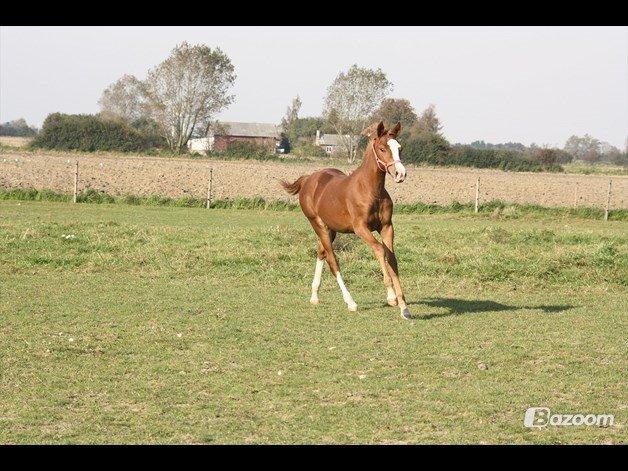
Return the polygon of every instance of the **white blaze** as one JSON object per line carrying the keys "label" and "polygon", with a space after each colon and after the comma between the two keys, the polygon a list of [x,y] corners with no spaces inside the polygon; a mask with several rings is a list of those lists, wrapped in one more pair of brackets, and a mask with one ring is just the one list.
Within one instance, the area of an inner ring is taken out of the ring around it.
{"label": "white blaze", "polygon": [[396,173],[395,180],[397,183],[401,182],[405,179],[406,175],[406,170],[400,159],[399,150],[402,146],[394,139],[388,139],[387,143],[392,153],[395,166]]}

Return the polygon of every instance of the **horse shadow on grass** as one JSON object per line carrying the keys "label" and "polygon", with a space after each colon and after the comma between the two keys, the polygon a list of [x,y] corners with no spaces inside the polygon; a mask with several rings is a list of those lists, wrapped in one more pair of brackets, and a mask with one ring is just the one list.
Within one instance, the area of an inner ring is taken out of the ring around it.
{"label": "horse shadow on grass", "polygon": [[577,307],[569,304],[561,305],[512,306],[489,300],[472,300],[453,298],[426,298],[415,302],[409,302],[408,305],[426,305],[436,308],[447,309],[447,312],[436,313],[421,315],[412,315],[411,319],[422,320],[428,320],[434,318],[440,318],[450,316],[488,312],[512,311],[527,310],[539,310],[546,314],[563,312]]}

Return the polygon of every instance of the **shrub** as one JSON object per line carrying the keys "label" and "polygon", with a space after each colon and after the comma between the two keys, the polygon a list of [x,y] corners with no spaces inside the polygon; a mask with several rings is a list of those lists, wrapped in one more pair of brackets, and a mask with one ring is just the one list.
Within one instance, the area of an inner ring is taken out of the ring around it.
{"label": "shrub", "polygon": [[562,151],[555,149],[540,149],[535,161],[525,153],[515,150],[492,148],[479,148],[468,145],[459,145],[451,146],[440,134],[430,133],[422,133],[410,137],[403,150],[403,159],[408,162],[444,166],[463,166],[481,168],[495,168],[508,171],[563,171],[562,167],[554,163],[565,158]]}
{"label": "shrub", "polygon": [[328,155],[318,146],[310,142],[303,142],[295,146],[292,150],[292,154],[298,157],[303,158],[311,157],[320,158],[324,158]]}
{"label": "shrub", "polygon": [[212,157],[225,158],[257,159],[258,160],[273,160],[278,158],[276,154],[268,150],[267,146],[245,141],[237,141],[231,143],[225,150],[219,151],[208,151],[207,155]]}
{"label": "shrub", "polygon": [[563,150],[557,148],[539,147],[536,146],[531,148],[524,153],[524,156],[528,155],[528,159],[543,166],[552,166],[558,164],[571,162],[573,160],[573,156],[569,153]]}
{"label": "shrub", "polygon": [[618,152],[620,153],[615,153],[611,155],[610,159],[611,163],[615,164],[616,165],[620,165],[625,167],[628,166],[628,152]]}
{"label": "shrub", "polygon": [[119,121],[105,120],[93,115],[72,115],[57,113],[53,113],[46,118],[40,132],[33,141],[32,146],[37,147],[61,150],[77,150],[90,152],[97,151],[120,151],[125,152],[146,150],[154,144],[153,138],[148,138],[139,131]]}
{"label": "shrub", "polygon": [[403,160],[412,163],[426,163],[434,165],[452,165],[448,162],[451,151],[451,147],[447,140],[438,134],[432,133],[420,133],[420,134],[410,137],[403,149]]}
{"label": "shrub", "polygon": [[145,144],[149,148],[164,148],[168,146],[163,135],[161,135],[158,124],[154,120],[146,118],[139,118],[130,122],[130,126],[143,136]]}

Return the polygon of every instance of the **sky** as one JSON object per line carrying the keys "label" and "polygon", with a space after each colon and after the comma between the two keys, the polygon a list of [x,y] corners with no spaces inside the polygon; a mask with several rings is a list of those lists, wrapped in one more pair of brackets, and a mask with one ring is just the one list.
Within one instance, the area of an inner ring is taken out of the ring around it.
{"label": "sky", "polygon": [[144,79],[149,69],[164,60],[175,45],[184,41],[221,48],[232,60],[238,77],[232,89],[236,101],[216,118],[225,121],[279,122],[292,98],[298,94],[303,102],[300,116],[321,115],[326,88],[340,72],[354,65],[382,69],[395,86],[390,96],[408,99],[418,112],[433,103],[444,126],[443,133],[451,142],[469,143],[475,140],[497,143],[508,141],[562,146],[569,136],[589,134],[623,149],[628,135],[628,27],[364,27],[0,27],[0,123],[22,117],[38,128],[50,112],[97,113],[97,102],[104,88],[126,73]]}

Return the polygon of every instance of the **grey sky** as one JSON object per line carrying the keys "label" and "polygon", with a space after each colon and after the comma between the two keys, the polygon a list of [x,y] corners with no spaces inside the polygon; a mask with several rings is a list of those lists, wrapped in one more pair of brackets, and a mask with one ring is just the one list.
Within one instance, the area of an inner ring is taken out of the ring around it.
{"label": "grey sky", "polygon": [[0,122],[23,117],[38,127],[49,112],[90,113],[98,111],[97,100],[105,87],[127,72],[143,79],[148,69],[162,61],[176,44],[185,41],[221,47],[232,60],[238,77],[233,90],[237,101],[219,116],[221,120],[279,122],[290,100],[298,93],[303,101],[301,115],[320,115],[325,89],[337,74],[354,63],[368,67],[381,67],[395,86],[392,96],[409,99],[418,112],[433,102],[443,123],[445,136],[453,142],[470,142],[479,138],[491,142],[514,141],[562,146],[569,135],[587,133],[622,148],[628,134],[628,28],[616,27],[573,28],[563,27],[247,27],[2,27],[0,31]]}

